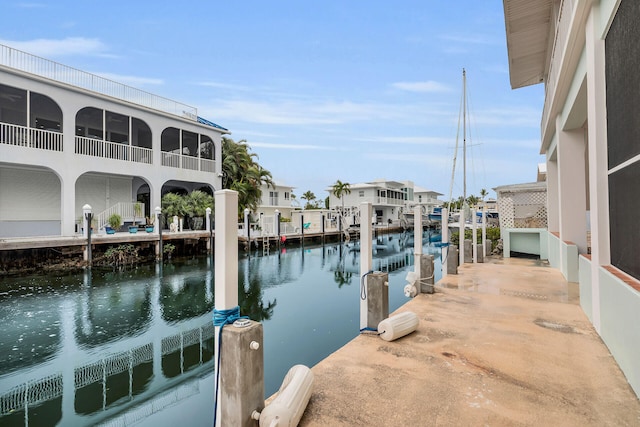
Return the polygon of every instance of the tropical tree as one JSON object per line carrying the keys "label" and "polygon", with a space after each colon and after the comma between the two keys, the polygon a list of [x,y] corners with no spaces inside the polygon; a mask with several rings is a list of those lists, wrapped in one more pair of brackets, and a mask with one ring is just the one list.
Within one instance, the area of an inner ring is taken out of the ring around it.
{"label": "tropical tree", "polygon": [[344,201],[343,196],[351,193],[350,184],[339,180],[337,180],[335,184],[333,184],[332,188],[332,192],[335,196],[341,200],[342,210],[342,214],[344,214]]}
{"label": "tropical tree", "polygon": [[297,197],[293,192],[290,194],[290,198],[291,200],[292,206],[299,207],[300,204],[299,203],[297,199]]}
{"label": "tropical tree", "polygon": [[483,188],[483,189],[480,190],[480,196],[482,201],[484,202],[486,196],[489,194],[487,190]]}
{"label": "tropical tree", "polygon": [[302,199],[306,200],[305,209],[312,209],[316,207],[314,203],[313,205],[312,203],[316,198],[315,194],[314,193],[310,191],[306,191],[301,197]]}
{"label": "tropical tree", "polygon": [[477,205],[480,199],[476,196],[475,195],[471,195],[467,197],[467,202],[470,206],[474,206]]}
{"label": "tropical tree", "polygon": [[258,155],[250,152],[250,148],[244,139],[237,142],[228,137],[222,137],[222,158],[223,188],[231,189],[238,192],[238,213],[240,217],[245,208],[256,210],[262,196],[261,186],[264,184],[275,189],[275,184],[269,171],[260,166],[257,162]]}

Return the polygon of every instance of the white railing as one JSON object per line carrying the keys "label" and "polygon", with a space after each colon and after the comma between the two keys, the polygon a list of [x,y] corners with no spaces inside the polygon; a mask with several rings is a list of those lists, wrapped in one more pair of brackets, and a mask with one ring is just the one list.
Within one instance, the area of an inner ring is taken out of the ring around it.
{"label": "white railing", "polygon": [[60,132],[29,128],[22,126],[5,123],[0,123],[0,143],[5,144],[32,148],[45,150],[58,151],[63,151],[63,138]]}
{"label": "white railing", "polygon": [[204,172],[208,172],[212,173],[216,172],[216,164],[214,160],[204,159],[200,159],[200,170]]}
{"label": "white railing", "polygon": [[75,136],[75,153],[79,154],[125,161],[130,161],[149,164],[153,164],[153,151],[147,148],[132,146],[122,143],[118,143],[91,138]]}
{"label": "white railing", "polygon": [[[125,203],[120,202],[110,207],[104,211],[94,216],[97,225],[97,229],[100,230],[109,224],[109,219],[113,214],[117,214],[121,216],[122,222],[133,222],[135,218],[136,224],[141,220],[145,220],[145,204],[140,202],[134,203],[135,202]],[[140,205],[137,213],[135,205]]]}
{"label": "white railing", "polygon": [[197,108],[159,96],[89,73],[36,56],[27,53],[4,45],[0,45],[0,65],[9,67],[57,81],[147,107],[197,121]]}
{"label": "white railing", "polygon": [[162,165],[165,166],[177,168],[180,168],[180,157],[182,157],[178,154],[167,152],[162,152]]}
{"label": "white railing", "polygon": [[196,157],[186,156],[182,156],[182,168],[185,169],[194,170],[198,170],[199,168],[199,164],[198,160],[200,160]]}
{"label": "white railing", "polygon": [[148,148],[134,146],[130,146],[131,154],[131,160],[134,162],[150,164],[153,164],[153,150]]}
{"label": "white railing", "polygon": [[545,103],[542,118],[542,134],[544,135],[555,93],[560,71],[560,63],[563,58],[569,34],[571,21],[573,14],[575,0],[561,0],[558,16],[555,25],[554,40],[545,88]]}

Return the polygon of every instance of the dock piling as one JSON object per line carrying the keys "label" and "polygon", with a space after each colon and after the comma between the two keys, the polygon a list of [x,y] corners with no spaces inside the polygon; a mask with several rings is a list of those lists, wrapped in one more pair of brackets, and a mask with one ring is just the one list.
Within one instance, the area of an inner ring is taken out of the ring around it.
{"label": "dock piling", "polygon": [[[217,377],[215,425],[254,426],[256,422],[251,418],[252,412],[264,409],[264,380],[263,329],[260,323],[239,318],[238,291],[237,213],[238,201],[238,193],[231,190],[220,190],[215,193],[215,219],[217,226],[215,244],[215,300],[214,321],[216,338],[214,348],[215,359],[218,366],[216,370]],[[245,224],[248,225],[248,209],[245,209]]]}

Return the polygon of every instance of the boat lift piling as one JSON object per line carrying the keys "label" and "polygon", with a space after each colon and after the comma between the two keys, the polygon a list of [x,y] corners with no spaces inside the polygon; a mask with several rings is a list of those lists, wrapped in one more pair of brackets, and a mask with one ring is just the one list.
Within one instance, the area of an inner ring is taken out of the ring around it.
{"label": "boat lift piling", "polygon": [[[370,220],[361,221],[360,252],[360,331],[367,330],[377,330],[378,324],[389,316],[389,298],[388,273],[376,272],[372,271],[372,224]],[[372,204],[364,201],[361,205],[361,218],[372,218]]]}
{"label": "boat lift piling", "polygon": [[[214,359],[218,365],[216,369],[217,380],[215,426],[254,426],[255,422],[252,418],[253,411],[261,411],[264,407],[264,374],[263,329],[262,324],[248,319],[239,319],[230,324],[219,326],[217,322],[219,314],[233,312],[239,315],[238,298],[237,208],[238,204],[238,193],[231,190],[215,191],[215,221],[217,225],[215,243],[215,307],[214,316],[215,332]],[[248,208],[245,212],[245,224],[248,225]],[[249,233],[247,226],[247,238]]]}

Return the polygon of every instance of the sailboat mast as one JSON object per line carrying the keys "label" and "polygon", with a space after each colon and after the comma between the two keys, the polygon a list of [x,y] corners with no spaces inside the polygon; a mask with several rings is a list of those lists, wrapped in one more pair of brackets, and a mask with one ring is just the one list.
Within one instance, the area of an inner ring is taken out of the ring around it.
{"label": "sailboat mast", "polygon": [[463,203],[466,203],[467,194],[466,183],[467,185],[466,174],[466,169],[467,171],[466,164],[466,72],[463,67]]}

